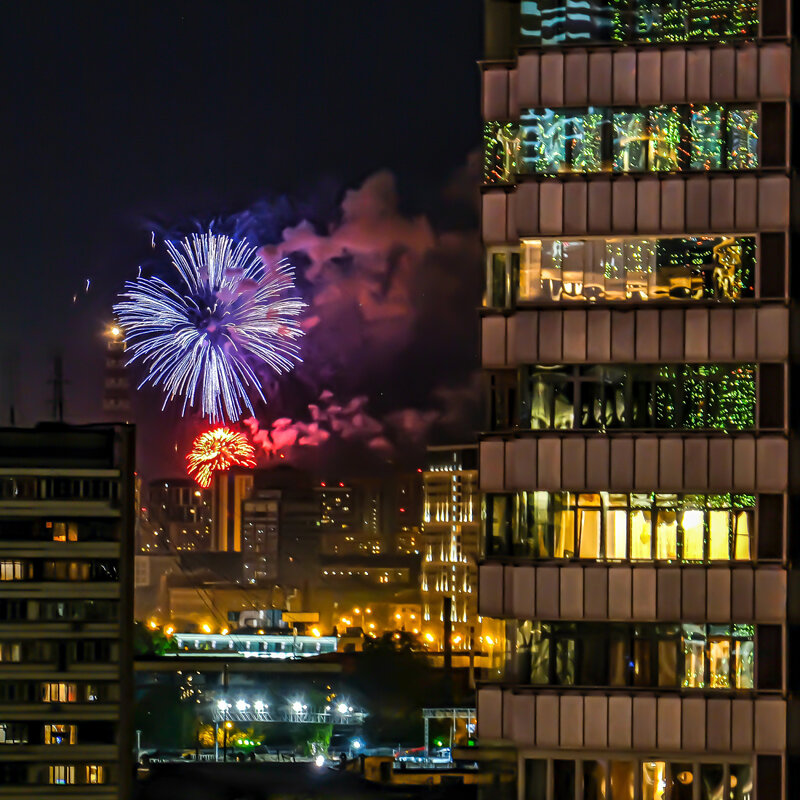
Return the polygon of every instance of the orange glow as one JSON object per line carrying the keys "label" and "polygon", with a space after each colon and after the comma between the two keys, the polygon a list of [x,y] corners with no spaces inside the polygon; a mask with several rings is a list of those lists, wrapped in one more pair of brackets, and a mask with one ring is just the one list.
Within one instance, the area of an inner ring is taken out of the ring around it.
{"label": "orange glow", "polygon": [[256,466],[255,452],[254,448],[245,435],[225,427],[218,427],[205,432],[196,438],[187,457],[187,470],[202,488],[208,488],[211,484],[214,472],[227,470],[233,465],[251,468]]}

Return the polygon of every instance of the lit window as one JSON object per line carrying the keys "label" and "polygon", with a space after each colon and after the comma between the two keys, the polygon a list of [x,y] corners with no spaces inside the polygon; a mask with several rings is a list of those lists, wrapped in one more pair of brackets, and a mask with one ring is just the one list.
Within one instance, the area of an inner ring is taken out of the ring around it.
{"label": "lit window", "polygon": [[76,522],[47,522],[46,527],[52,530],[52,537],[53,541],[62,542],[73,542],[78,541],[78,527]]}
{"label": "lit window", "polygon": [[75,767],[66,765],[51,765],[49,768],[49,784],[68,785],[75,784]]}
{"label": "lit window", "polygon": [[103,766],[95,765],[86,765],[85,770],[86,771],[85,778],[85,783],[90,784],[101,784],[105,783],[105,774]]}
{"label": "lit window", "polygon": [[55,682],[51,683],[46,683],[42,684],[41,689],[42,702],[51,702],[55,703],[72,702],[76,702],[77,698],[77,685],[74,683]]}
{"label": "lit window", "polygon": [[74,725],[60,724],[46,724],[44,727],[44,744],[49,745],[76,744],[77,738],[77,727]]}
{"label": "lit window", "polygon": [[0,581],[10,581],[23,580],[24,562],[17,560],[2,560],[0,563]]}

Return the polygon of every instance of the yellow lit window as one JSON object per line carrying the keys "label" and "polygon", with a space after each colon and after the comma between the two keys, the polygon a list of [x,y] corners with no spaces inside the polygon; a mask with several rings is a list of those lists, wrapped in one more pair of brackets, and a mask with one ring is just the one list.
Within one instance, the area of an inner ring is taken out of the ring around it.
{"label": "yellow lit window", "polygon": [[52,529],[52,535],[53,541],[62,542],[73,542],[78,541],[78,532],[77,523],[73,522],[46,522],[46,529]]}
{"label": "yellow lit window", "polygon": [[104,767],[97,765],[86,765],[85,769],[86,773],[85,778],[85,783],[90,784],[101,784],[105,783]]}
{"label": "yellow lit window", "polygon": [[658,510],[657,520],[658,518],[656,537],[657,553],[656,557],[660,560],[675,560],[677,557],[677,513],[672,510]]}
{"label": "yellow lit window", "polygon": [[711,688],[729,688],[730,684],[730,666],[731,644],[730,638],[709,641],[709,662],[710,678],[709,680]]}
{"label": "yellow lit window", "polygon": [[648,560],[652,558],[652,534],[651,511],[638,509],[631,512],[631,558],[634,560]]}
{"label": "yellow lit window", "polygon": [[75,725],[59,724],[46,724],[44,727],[44,744],[49,745],[72,744],[76,744],[77,738],[77,728]]}
{"label": "yellow lit window", "polygon": [[76,702],[77,698],[77,687],[75,683],[54,682],[52,683],[43,683],[41,689],[42,702]]}
{"label": "yellow lit window", "polygon": [[[683,561],[702,561],[704,557],[704,544],[705,534],[704,515],[703,511],[696,509],[690,509],[683,512],[681,516],[683,531]],[[727,539],[727,527],[725,534]]]}
{"label": "yellow lit window", "polygon": [[2,560],[0,563],[0,581],[6,581],[23,580],[23,562],[16,560]]}
{"label": "yellow lit window", "polygon": [[744,511],[740,511],[735,514],[734,521],[734,558],[737,560],[751,560],[751,555],[750,543],[751,539],[750,533],[751,529],[751,513]]}
{"label": "yellow lit window", "polygon": [[60,785],[75,784],[75,766],[59,765],[51,765],[49,768],[49,783]]}
{"label": "yellow lit window", "polygon": [[642,777],[641,796],[642,800],[665,800],[666,796],[666,762],[642,762]]}
{"label": "yellow lit window", "polygon": [[730,560],[730,541],[729,537],[730,523],[730,512],[717,510],[713,510],[709,512],[709,560]]}

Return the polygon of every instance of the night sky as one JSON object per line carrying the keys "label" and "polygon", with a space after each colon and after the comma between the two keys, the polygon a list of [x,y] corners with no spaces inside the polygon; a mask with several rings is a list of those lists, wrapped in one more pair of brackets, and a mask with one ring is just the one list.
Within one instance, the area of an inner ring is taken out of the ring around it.
{"label": "night sky", "polygon": [[[100,416],[104,326],[115,294],[150,252],[150,230],[239,213],[262,200],[273,203],[283,196],[310,207],[337,209],[345,189],[356,189],[374,173],[387,169],[396,176],[401,215],[425,215],[432,226],[470,227],[471,215],[449,214],[441,194],[466,193],[470,179],[457,177],[480,142],[478,68],[482,21],[481,0],[375,0],[216,2],[194,1],[126,4],[27,2],[4,6],[0,53],[3,77],[2,178],[3,295],[7,324],[2,326],[0,392],[3,425],[8,423],[9,376],[15,374],[17,423],[27,425],[50,416],[49,376],[54,353],[64,353],[67,421],[83,422]],[[424,408],[436,367],[429,362],[418,369],[413,364],[420,337],[411,337],[410,349],[396,354],[408,367],[394,377],[404,406]],[[454,381],[464,378],[476,353],[461,358]],[[379,396],[393,393],[391,379],[383,376]],[[473,335],[451,329],[453,340],[465,337],[472,351]],[[164,416],[158,424],[173,424],[175,414]],[[476,328],[475,314],[463,323]]]}

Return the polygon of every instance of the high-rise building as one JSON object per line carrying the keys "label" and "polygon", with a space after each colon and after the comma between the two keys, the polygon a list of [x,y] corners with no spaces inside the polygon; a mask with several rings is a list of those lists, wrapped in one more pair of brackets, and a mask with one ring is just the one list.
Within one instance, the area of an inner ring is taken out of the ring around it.
{"label": "high-rise building", "polygon": [[421,533],[422,572],[421,576],[423,625],[426,631],[440,642],[443,631],[444,598],[451,598],[451,618],[453,635],[459,645],[466,646],[471,636],[480,636],[477,609],[477,565],[479,558],[480,520],[481,501],[478,488],[477,445],[447,447],[428,447],[427,463],[423,473],[423,511]]}
{"label": "high-rise building", "polygon": [[794,46],[788,0],[521,2],[487,0],[487,60],[482,64],[485,143],[482,232],[486,250],[486,295],[482,321],[482,362],[490,392],[488,425],[480,444],[480,486],[485,495],[485,553],[479,580],[479,612],[505,621],[506,638],[497,654],[497,684],[485,683],[477,694],[480,743],[514,746],[518,753],[519,797],[639,800],[790,798],[800,794],[790,755],[797,745],[790,663],[793,604],[789,604],[790,381],[791,204],[794,176],[789,134]]}
{"label": "high-rise building", "polygon": [[155,547],[149,542],[143,542],[139,549],[145,552],[159,552],[193,550],[201,551],[210,549],[212,521],[211,516],[211,490],[200,488],[193,480],[186,478],[173,478],[152,481],[149,485],[148,518],[150,532],[154,538]]}
{"label": "high-rise building", "polygon": [[0,796],[48,798],[71,796],[112,800],[130,797],[132,773],[132,659],[134,476],[134,430],[128,425],[69,426],[61,424],[45,424],[33,429],[0,429],[0,749]]}

